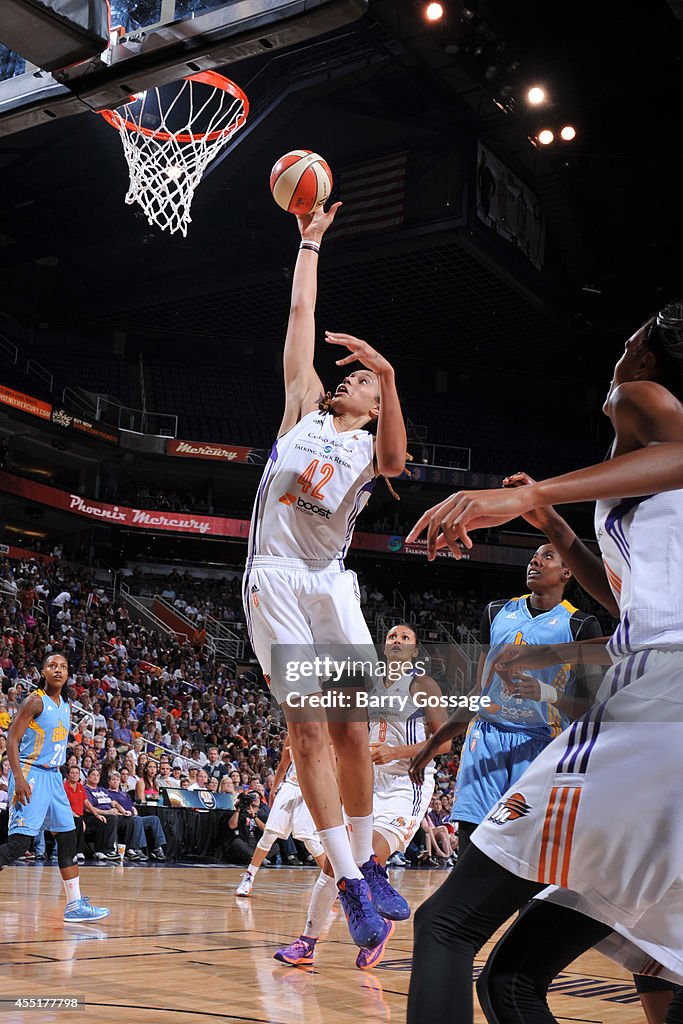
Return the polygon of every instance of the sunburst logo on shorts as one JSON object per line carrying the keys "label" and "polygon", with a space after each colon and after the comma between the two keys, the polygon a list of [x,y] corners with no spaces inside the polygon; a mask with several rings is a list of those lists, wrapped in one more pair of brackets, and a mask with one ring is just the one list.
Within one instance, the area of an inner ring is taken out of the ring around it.
{"label": "sunburst logo on shorts", "polygon": [[518,819],[525,816],[530,812],[531,808],[521,793],[515,793],[500,801],[489,816],[489,820],[496,824],[502,825],[509,821]]}
{"label": "sunburst logo on shorts", "polygon": [[286,492],[280,497],[279,502],[289,506],[293,504],[297,500],[295,495],[288,492]]}

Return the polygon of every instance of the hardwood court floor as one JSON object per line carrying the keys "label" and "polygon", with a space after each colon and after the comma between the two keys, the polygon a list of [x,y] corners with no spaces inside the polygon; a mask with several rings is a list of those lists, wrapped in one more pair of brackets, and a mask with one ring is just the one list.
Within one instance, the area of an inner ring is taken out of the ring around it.
{"label": "hardwood court floor", "polygon": [[[233,892],[242,872],[232,868],[132,866],[123,868],[106,864],[81,870],[82,890],[96,904],[110,906],[111,916],[94,924],[66,925],[62,922],[63,890],[56,866],[20,865],[0,873],[0,1024],[92,1024],[211,1024],[228,1021],[249,1024],[330,1024],[404,1022],[412,938],[411,922],[399,923],[383,963],[371,972],[359,972],[354,965],[356,948],[350,943],[342,913],[337,910],[319,945],[315,970],[288,968],[272,959],[273,950],[297,937],[302,928],[309,895],[317,869],[261,869],[250,899],[236,899]],[[598,953],[582,956],[558,981],[550,1003],[559,1020],[579,1024],[641,1024],[644,1020],[628,975]],[[409,870],[392,873],[393,879],[415,907],[447,877],[444,871]],[[65,1010],[16,1010],[14,998],[33,997],[78,997],[88,1004],[82,1013]]]}

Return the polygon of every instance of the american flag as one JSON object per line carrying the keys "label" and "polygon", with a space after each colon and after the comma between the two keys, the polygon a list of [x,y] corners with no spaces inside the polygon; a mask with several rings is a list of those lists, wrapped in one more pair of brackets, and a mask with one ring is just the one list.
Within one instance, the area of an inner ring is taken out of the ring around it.
{"label": "american flag", "polygon": [[391,227],[403,223],[407,151],[349,166],[340,170],[338,192],[343,204],[338,227],[335,226],[334,237],[338,238]]}

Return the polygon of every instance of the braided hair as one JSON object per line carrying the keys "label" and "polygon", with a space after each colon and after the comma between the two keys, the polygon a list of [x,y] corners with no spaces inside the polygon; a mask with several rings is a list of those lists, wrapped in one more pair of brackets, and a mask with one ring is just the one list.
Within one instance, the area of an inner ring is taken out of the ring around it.
{"label": "braided hair", "polygon": [[[321,413],[332,413],[332,404],[334,397],[330,391],[327,391],[318,403],[318,408]],[[395,500],[400,501],[400,497],[393,487],[388,477],[382,474],[381,475],[390,493]],[[413,458],[407,451],[405,454],[405,463],[413,462]],[[404,471],[409,477],[413,476],[405,464]]]}
{"label": "braided hair", "polygon": [[659,382],[669,390],[677,398],[683,402],[683,301],[677,300],[669,303],[642,325],[646,329],[645,344],[656,355]]}

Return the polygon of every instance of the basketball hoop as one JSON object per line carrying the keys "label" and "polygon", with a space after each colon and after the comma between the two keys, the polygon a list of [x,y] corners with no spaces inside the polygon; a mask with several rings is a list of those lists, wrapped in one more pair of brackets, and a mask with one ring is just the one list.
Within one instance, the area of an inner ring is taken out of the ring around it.
{"label": "basketball hoop", "polygon": [[247,119],[249,104],[245,93],[232,81],[211,70],[187,76],[169,103],[168,87],[158,87],[130,98],[123,107],[98,111],[120,134],[130,174],[130,183],[125,199],[126,204],[139,203],[149,222],[173,233],[179,230],[185,237],[191,220],[190,209],[194,194],[206,168]]}

